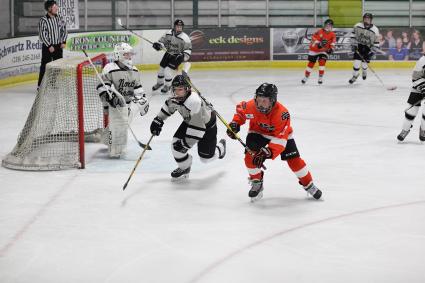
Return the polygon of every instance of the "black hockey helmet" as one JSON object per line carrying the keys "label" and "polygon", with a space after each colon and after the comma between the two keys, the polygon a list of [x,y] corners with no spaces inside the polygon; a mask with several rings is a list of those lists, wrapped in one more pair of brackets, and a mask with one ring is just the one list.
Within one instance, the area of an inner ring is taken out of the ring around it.
{"label": "black hockey helmet", "polygon": [[331,19],[327,19],[324,23],[323,27],[324,26],[325,26],[329,24],[333,26],[334,26],[334,21]]}
{"label": "black hockey helmet", "polygon": [[275,104],[277,100],[277,95],[278,91],[277,87],[273,84],[266,83],[262,83],[256,90],[255,97],[255,102],[257,97],[266,97],[270,99],[271,105],[270,107],[266,109],[267,108],[260,107],[256,104],[258,110],[263,113],[268,113]]}
{"label": "black hockey helmet", "polygon": [[363,19],[366,18],[370,18],[370,20],[373,20],[373,15],[370,13],[366,13],[363,15]]}
{"label": "black hockey helmet", "polygon": [[184,26],[184,22],[180,19],[176,19],[174,22],[174,26],[175,26],[179,25]]}
{"label": "black hockey helmet", "polygon": [[[172,87],[173,98],[179,101],[184,101],[190,93],[191,91],[191,86],[189,82],[189,79],[185,77],[182,75],[178,75],[174,77],[174,78],[171,85]],[[178,87],[184,87],[185,91],[185,95],[182,97],[177,97],[175,94],[175,88],[177,88]]]}
{"label": "black hockey helmet", "polygon": [[48,0],[44,2],[44,8],[47,12],[49,9],[49,8],[58,3],[54,0]]}

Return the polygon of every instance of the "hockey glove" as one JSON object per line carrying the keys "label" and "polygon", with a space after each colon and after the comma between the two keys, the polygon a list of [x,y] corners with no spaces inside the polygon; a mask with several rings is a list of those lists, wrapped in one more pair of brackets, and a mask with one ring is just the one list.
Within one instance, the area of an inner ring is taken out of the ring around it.
{"label": "hockey glove", "polygon": [[320,49],[324,48],[326,45],[328,41],[326,39],[322,40],[322,41],[318,43],[317,47]]}
{"label": "hockey glove", "polygon": [[267,147],[263,147],[254,155],[253,159],[253,163],[257,168],[261,168],[262,167],[265,160],[270,158],[272,157],[272,153],[270,149]]}
{"label": "hockey glove", "polygon": [[182,139],[180,139],[176,141],[173,144],[173,149],[178,152],[185,154],[188,150],[187,146],[186,148],[185,146]]}
{"label": "hockey glove", "polygon": [[147,113],[149,108],[149,104],[146,98],[146,96],[144,93],[143,96],[135,96],[132,101],[138,108],[140,112],[140,115],[143,116]]}
{"label": "hockey glove", "polygon": [[163,119],[162,121],[159,117],[155,117],[151,124],[150,129],[152,135],[159,136],[162,129],[162,127],[164,124]]}
{"label": "hockey glove", "polygon": [[357,52],[358,48],[358,46],[356,45],[352,45],[351,48],[352,52],[355,53]]}
{"label": "hockey glove", "polygon": [[182,53],[178,53],[180,54],[176,54],[175,57],[175,61],[176,65],[180,65],[184,60],[184,54]]}
{"label": "hockey glove", "polygon": [[329,55],[330,55],[335,51],[331,48],[329,49],[325,52]]}
{"label": "hockey glove", "polygon": [[160,51],[162,48],[162,44],[158,42],[154,42],[153,44],[153,48],[158,51]]}
{"label": "hockey glove", "polygon": [[117,106],[120,107],[124,107],[126,103],[125,102],[124,100],[119,97],[114,93],[112,93],[112,97],[106,96],[106,100],[109,104],[111,107],[116,108]]}
{"label": "hockey glove", "polygon": [[240,125],[237,123],[233,121],[229,124],[229,126],[232,130],[231,132],[228,128],[226,132],[228,136],[232,139],[236,139],[236,138],[235,134],[239,132],[240,130]]}

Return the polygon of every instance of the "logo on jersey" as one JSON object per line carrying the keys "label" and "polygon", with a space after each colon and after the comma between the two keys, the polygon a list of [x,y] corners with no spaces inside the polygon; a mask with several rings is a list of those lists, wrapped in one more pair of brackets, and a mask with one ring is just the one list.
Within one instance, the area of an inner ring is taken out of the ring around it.
{"label": "logo on jersey", "polygon": [[281,116],[282,120],[289,120],[290,116],[289,112],[283,112]]}
{"label": "logo on jersey", "polygon": [[254,118],[254,114],[245,114],[247,120],[248,119],[253,119]]}
{"label": "logo on jersey", "polygon": [[263,123],[259,123],[259,126],[264,129],[270,132],[272,132],[276,129],[275,128],[274,126]]}

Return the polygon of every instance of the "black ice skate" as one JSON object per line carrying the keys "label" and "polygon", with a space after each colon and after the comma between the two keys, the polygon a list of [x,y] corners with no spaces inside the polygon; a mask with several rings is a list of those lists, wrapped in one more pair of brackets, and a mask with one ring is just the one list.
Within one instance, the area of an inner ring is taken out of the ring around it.
{"label": "black ice skate", "polygon": [[424,142],[425,140],[425,131],[424,129],[423,131],[421,127],[419,130],[419,137],[420,141]]}
{"label": "black ice skate", "polygon": [[251,187],[251,188],[249,192],[249,197],[251,198],[251,202],[253,202],[261,199],[263,195],[263,180],[255,179],[251,180],[250,179]]}
{"label": "black ice skate", "polygon": [[161,94],[167,94],[169,92],[170,88],[170,86],[166,85],[161,89]]}
{"label": "black ice skate", "polygon": [[185,169],[178,168],[171,172],[171,177],[174,179],[172,180],[176,180],[188,178],[190,171],[191,167],[189,167]]}
{"label": "black ice skate", "polygon": [[162,87],[164,84],[162,83],[157,83],[152,87],[152,91],[155,91]]}
{"label": "black ice skate", "polygon": [[321,198],[322,194],[322,191],[316,187],[313,183],[312,183],[305,187],[304,188],[307,192],[309,194],[315,199],[317,200]]}
{"label": "black ice skate", "polygon": [[318,84],[322,84],[323,82],[323,76],[319,76],[318,80]]}
{"label": "black ice skate", "polygon": [[219,142],[222,146],[223,147],[217,146],[217,148],[219,152],[219,159],[223,159],[225,157],[226,153],[226,141],[225,139],[221,139]]}
{"label": "black ice skate", "polygon": [[350,84],[352,84],[357,80],[358,76],[359,75],[355,76],[353,74],[353,76],[349,81]]}
{"label": "black ice skate", "polygon": [[367,72],[368,71],[364,70],[362,72],[362,79],[365,80],[366,80],[367,76]]}
{"label": "black ice skate", "polygon": [[301,81],[303,85],[304,84],[307,82],[308,78],[306,75]]}
{"label": "black ice skate", "polygon": [[404,141],[404,140],[409,133],[410,132],[410,128],[409,130],[405,130],[403,129],[397,137],[398,140],[400,141]]}

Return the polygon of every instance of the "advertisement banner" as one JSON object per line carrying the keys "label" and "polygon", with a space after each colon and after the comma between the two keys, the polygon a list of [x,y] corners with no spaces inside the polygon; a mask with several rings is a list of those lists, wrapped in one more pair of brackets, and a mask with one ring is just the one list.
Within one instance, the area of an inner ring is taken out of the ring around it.
{"label": "advertisement banner", "polygon": [[0,40],[0,79],[29,73],[38,72],[41,59],[41,52],[42,42],[40,41],[38,36],[33,36],[29,37],[15,38],[10,39]]}
{"label": "advertisement banner", "polygon": [[67,29],[70,30],[74,30],[79,29],[79,15],[78,4],[78,0],[56,0],[59,8],[59,13],[62,17],[66,23]]}
{"label": "advertisement banner", "polygon": [[[37,35],[32,37],[12,38],[13,39],[0,40],[0,80],[8,77],[31,73],[38,72],[41,60],[41,52],[42,44]],[[113,32],[99,32],[77,33],[69,34],[66,46],[63,54],[64,58],[74,57],[83,55],[81,50],[84,49],[91,55],[104,53],[110,56],[116,43],[123,42],[127,42],[133,47],[136,54],[133,60],[134,64],[141,64],[143,55],[141,40],[136,36],[123,31],[117,31]]]}
{"label": "advertisement banner", "polygon": [[270,33],[268,28],[219,28],[215,29],[207,29],[185,30],[189,35],[191,39],[193,47],[191,61],[195,62],[204,61],[230,61],[253,60],[270,60]]}
{"label": "advertisement banner", "polygon": [[[309,48],[312,36],[318,29],[316,28],[272,28],[273,38],[273,60],[307,60]],[[335,52],[329,56],[329,60],[351,60],[352,56],[350,38],[352,30],[351,28],[335,28],[334,30],[336,37],[336,43]]]}
{"label": "advertisement banner", "polygon": [[[425,45],[424,40],[425,28],[417,29],[405,27],[405,28],[384,28],[380,29],[379,42],[380,49],[376,51],[373,60],[388,60],[392,61],[411,60],[417,61],[425,51]],[[273,38],[273,60],[307,60],[308,53],[312,35],[319,28],[272,28]],[[351,41],[350,39],[352,28],[335,28],[334,31],[336,35],[336,48],[334,53],[328,57],[331,60],[352,60],[353,56],[351,49]]]}

